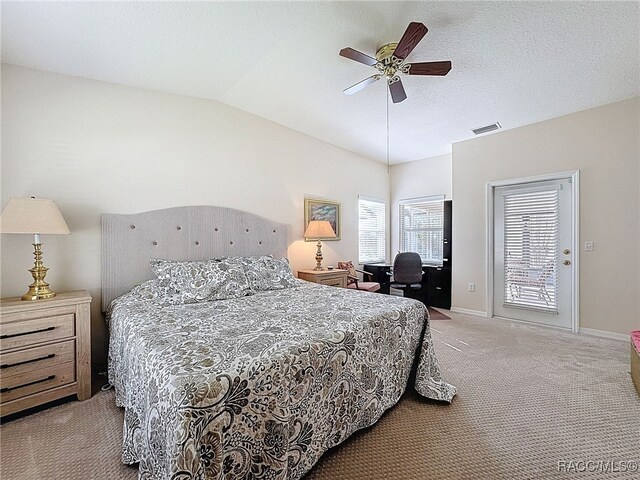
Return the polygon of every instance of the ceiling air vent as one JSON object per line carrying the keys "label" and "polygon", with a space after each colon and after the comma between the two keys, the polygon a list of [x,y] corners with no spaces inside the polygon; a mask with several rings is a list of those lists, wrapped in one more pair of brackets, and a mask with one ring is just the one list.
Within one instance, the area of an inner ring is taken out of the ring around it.
{"label": "ceiling air vent", "polygon": [[501,126],[497,121],[496,123],[481,127],[474,129],[472,129],[472,132],[476,135],[478,135],[486,133],[497,130],[501,128]]}

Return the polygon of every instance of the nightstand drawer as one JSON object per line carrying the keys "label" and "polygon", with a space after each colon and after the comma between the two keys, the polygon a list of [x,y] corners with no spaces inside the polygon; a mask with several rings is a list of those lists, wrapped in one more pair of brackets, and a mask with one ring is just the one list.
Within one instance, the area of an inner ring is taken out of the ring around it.
{"label": "nightstand drawer", "polygon": [[10,377],[26,375],[33,371],[37,371],[57,365],[75,361],[75,344],[74,340],[67,340],[67,341],[41,346],[4,354],[0,354],[0,383],[3,386]]}
{"label": "nightstand drawer", "polygon": [[341,287],[345,287],[344,282],[344,276],[342,275],[336,275],[334,276],[325,276],[319,279],[317,283],[318,283],[331,286]]}
{"label": "nightstand drawer", "polygon": [[74,314],[67,314],[63,315],[40,318],[3,324],[0,334],[0,351],[29,346],[40,343],[53,341],[74,336]]}
{"label": "nightstand drawer", "polygon": [[71,362],[63,364],[57,365],[42,369],[36,369],[22,375],[13,376],[8,378],[3,377],[0,383],[0,403],[4,403],[16,399],[56,387],[71,383],[75,381],[75,362]]}
{"label": "nightstand drawer", "polygon": [[330,286],[347,288],[347,270],[335,269],[333,270],[304,270],[298,271],[298,278],[311,282],[317,283]]}

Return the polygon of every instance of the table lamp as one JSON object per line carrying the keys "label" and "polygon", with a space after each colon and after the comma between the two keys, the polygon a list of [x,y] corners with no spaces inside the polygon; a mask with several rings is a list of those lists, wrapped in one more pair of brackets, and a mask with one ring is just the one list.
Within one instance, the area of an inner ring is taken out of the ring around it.
{"label": "table lamp", "polygon": [[312,220],[309,223],[304,233],[304,238],[318,238],[316,255],[315,257],[317,264],[314,270],[319,271],[324,269],[320,266],[323,258],[321,248],[322,247],[321,238],[335,238],[336,234],[329,221],[325,221]]}
{"label": "table lamp", "polygon": [[11,197],[8,202],[0,217],[0,232],[11,234],[31,234],[35,237],[33,241],[35,262],[33,268],[29,269],[35,281],[30,285],[27,293],[22,296],[22,300],[34,300],[50,298],[57,295],[49,288],[49,284],[44,281],[48,269],[43,265],[40,238],[40,234],[69,234],[70,231],[60,211],[53,200],[30,198],[17,198]]}

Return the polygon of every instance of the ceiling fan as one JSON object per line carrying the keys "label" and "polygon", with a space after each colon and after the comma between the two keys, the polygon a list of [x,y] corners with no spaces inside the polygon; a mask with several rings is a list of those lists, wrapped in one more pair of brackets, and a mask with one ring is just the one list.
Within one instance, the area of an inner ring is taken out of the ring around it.
{"label": "ceiling fan", "polygon": [[451,61],[407,63],[406,59],[428,31],[427,27],[419,22],[410,22],[399,43],[388,43],[379,48],[374,58],[349,47],[342,49],[339,55],[373,67],[379,72],[363,80],[344,90],[345,94],[351,95],[386,76],[393,103],[399,103],[407,98],[401,79],[399,74],[412,75],[428,75],[445,76],[451,69]]}

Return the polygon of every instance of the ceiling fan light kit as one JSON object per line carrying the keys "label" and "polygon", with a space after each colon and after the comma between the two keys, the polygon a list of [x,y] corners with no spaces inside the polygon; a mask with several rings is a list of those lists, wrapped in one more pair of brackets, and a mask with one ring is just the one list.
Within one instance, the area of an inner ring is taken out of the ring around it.
{"label": "ceiling fan light kit", "polygon": [[428,75],[445,76],[451,69],[451,61],[411,63],[405,62],[408,56],[426,34],[428,30],[426,26],[419,22],[411,22],[399,42],[388,43],[379,48],[375,54],[375,58],[358,51],[350,47],[345,48],[340,51],[341,56],[375,68],[379,72],[355,84],[343,91],[350,96],[384,77],[386,78],[393,103],[399,103],[407,98],[400,75]]}
{"label": "ceiling fan light kit", "polygon": [[398,42],[393,42],[384,45],[377,50],[375,57],[378,62],[383,62],[391,57],[397,48]]}

